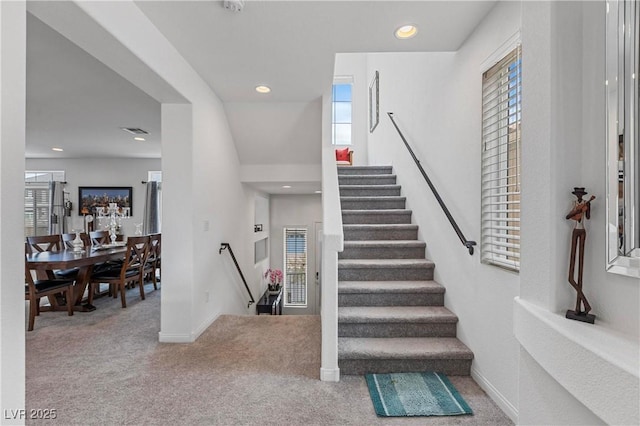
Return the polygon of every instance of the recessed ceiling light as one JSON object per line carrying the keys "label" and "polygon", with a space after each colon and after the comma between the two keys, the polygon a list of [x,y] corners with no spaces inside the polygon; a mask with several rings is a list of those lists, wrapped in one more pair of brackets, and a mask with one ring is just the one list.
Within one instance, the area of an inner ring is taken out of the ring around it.
{"label": "recessed ceiling light", "polygon": [[286,189],[290,189],[292,187],[289,185],[283,185],[282,188]]}
{"label": "recessed ceiling light", "polygon": [[134,140],[139,141],[145,141],[146,139],[142,137],[134,137]]}
{"label": "recessed ceiling light", "polygon": [[52,150],[58,152],[63,152],[64,150],[63,148],[55,147],[53,147]]}
{"label": "recessed ceiling light", "polygon": [[323,192],[320,190],[316,190],[315,192],[316,194],[320,194]]}
{"label": "recessed ceiling light", "polygon": [[265,94],[270,93],[271,91],[270,87],[269,87],[265,85],[258,85],[260,86],[256,86],[255,89],[258,93]]}
{"label": "recessed ceiling light", "polygon": [[413,25],[404,25],[406,26],[402,26],[395,31],[395,37],[399,39],[408,39],[414,37],[417,33],[417,27]]}

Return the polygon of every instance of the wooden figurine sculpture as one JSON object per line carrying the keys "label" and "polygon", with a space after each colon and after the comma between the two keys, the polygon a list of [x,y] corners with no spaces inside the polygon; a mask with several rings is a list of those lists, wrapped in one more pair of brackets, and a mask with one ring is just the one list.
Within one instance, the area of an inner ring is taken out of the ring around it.
{"label": "wooden figurine sculpture", "polygon": [[[570,261],[569,268],[569,282],[573,288],[577,291],[577,298],[575,311],[567,310],[566,318],[594,324],[595,315],[589,314],[591,307],[586,297],[583,292],[583,277],[584,253],[586,234],[586,230],[584,226],[583,220],[590,219],[590,204],[596,197],[592,195],[588,201],[583,200],[583,196],[587,194],[584,187],[575,187],[572,193],[577,197],[572,210],[567,214],[566,219],[570,219],[576,221],[575,227],[572,232]],[[576,255],[578,255],[577,265],[578,269],[578,276],[575,280]]]}

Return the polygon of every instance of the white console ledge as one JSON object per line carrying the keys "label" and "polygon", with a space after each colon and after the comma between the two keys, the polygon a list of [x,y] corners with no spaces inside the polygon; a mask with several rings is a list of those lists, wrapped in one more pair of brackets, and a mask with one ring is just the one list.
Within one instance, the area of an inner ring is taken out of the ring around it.
{"label": "white console ledge", "polygon": [[608,424],[640,424],[640,347],[639,342],[618,334],[599,325],[583,323],[566,319],[563,315],[554,313],[519,298],[514,299],[514,331],[516,337],[524,349],[562,386],[579,401]]}

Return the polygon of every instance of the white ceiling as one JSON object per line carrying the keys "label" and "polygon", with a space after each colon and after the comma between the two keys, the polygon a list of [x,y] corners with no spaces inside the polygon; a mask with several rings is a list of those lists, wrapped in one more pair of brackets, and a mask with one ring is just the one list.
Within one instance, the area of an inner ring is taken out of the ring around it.
{"label": "white ceiling", "polygon": [[[33,16],[27,14],[27,109],[26,154],[27,158],[69,158],[104,157],[160,158],[160,104],[139,89]],[[133,136],[121,130],[120,127],[137,127],[149,131],[145,142],[134,141]],[[53,152],[51,147],[62,147],[65,152]]]}
{"label": "white ceiling", "polygon": [[[236,13],[224,9],[221,1],[137,1],[137,5],[223,100],[241,164],[320,164],[320,142],[321,94],[332,82],[335,53],[348,52],[423,51],[456,51],[493,6],[495,1],[249,1],[242,12]],[[160,157],[160,104],[135,86],[29,14],[27,41],[27,157]],[[39,16],[54,16],[58,7],[58,19],[74,19],[77,9],[55,2],[30,2],[29,10]],[[401,42],[393,36],[394,28],[411,22],[419,27],[418,36]],[[131,137],[118,128],[125,126],[141,127],[151,132],[147,142],[133,142]],[[253,88],[259,84],[267,84],[274,90],[269,95],[259,95]],[[51,146],[64,146],[65,153],[52,153]],[[78,32],[87,24],[83,22],[73,29]]]}
{"label": "white ceiling", "polygon": [[[332,78],[335,53],[360,52],[417,51],[456,51],[488,12],[496,1],[246,1],[244,10],[238,13],[224,9],[221,1],[137,1],[137,5],[150,19],[224,101],[245,102],[306,102],[320,97]],[[392,35],[396,28],[407,23],[418,25],[419,32],[414,38],[402,41]],[[266,96],[257,94],[254,89],[257,84],[268,84],[273,92]]]}

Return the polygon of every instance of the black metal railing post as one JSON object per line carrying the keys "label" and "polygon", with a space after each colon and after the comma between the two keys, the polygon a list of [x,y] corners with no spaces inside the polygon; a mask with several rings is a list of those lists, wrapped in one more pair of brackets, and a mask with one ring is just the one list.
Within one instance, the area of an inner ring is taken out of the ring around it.
{"label": "black metal railing post", "polygon": [[433,184],[408,143],[408,142],[399,128],[393,117],[393,112],[387,112],[388,115],[410,154],[416,164],[439,204],[462,243],[468,250],[470,255],[474,255],[474,247],[477,243],[474,241],[467,240],[462,232]]}
{"label": "black metal railing post", "polygon": [[249,303],[248,303],[247,307],[251,307],[251,304],[255,303],[255,300],[248,285],[244,276],[238,263],[231,247],[229,243],[221,243],[221,246],[219,250],[219,255],[226,249],[228,249],[232,259],[241,278],[248,293],[249,293],[250,299]]}

